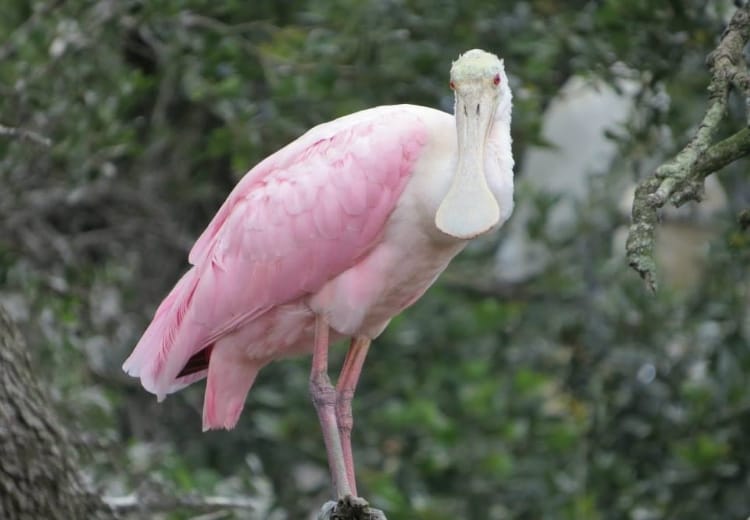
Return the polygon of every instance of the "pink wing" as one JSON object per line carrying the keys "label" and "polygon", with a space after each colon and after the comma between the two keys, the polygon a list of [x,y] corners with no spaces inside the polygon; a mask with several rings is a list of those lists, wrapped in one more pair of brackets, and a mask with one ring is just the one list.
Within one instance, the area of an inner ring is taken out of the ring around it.
{"label": "pink wing", "polygon": [[[427,131],[422,121],[403,107],[381,107],[356,114],[317,127],[255,167],[240,181],[192,249],[189,259],[193,265],[159,307],[152,322],[123,367],[130,374],[141,378],[143,386],[160,397],[189,381],[174,381],[191,356],[275,306],[317,291],[327,281],[354,265],[376,245],[388,217],[393,210],[427,138]],[[191,382],[204,374],[189,376]]]}

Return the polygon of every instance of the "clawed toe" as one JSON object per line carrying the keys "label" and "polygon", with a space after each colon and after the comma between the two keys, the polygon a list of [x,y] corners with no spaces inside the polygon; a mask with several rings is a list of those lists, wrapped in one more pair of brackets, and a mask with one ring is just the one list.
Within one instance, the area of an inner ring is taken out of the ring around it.
{"label": "clawed toe", "polygon": [[331,520],[333,514],[337,506],[337,502],[333,501],[327,501],[322,507],[318,515],[317,520]]}
{"label": "clawed toe", "polygon": [[348,495],[335,502],[328,502],[323,506],[317,520],[387,520],[383,512],[377,509],[371,508],[365,498]]}

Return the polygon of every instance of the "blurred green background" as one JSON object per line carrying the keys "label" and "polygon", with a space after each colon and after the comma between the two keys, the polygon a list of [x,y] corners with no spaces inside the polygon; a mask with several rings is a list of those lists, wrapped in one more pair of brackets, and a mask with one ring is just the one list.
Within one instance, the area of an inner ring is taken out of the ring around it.
{"label": "blurred green background", "polygon": [[[298,1],[112,0],[39,1],[3,0],[0,19],[0,124],[38,131],[53,141],[48,148],[27,139],[0,138],[0,299],[26,333],[37,372],[71,429],[80,434],[87,477],[109,495],[125,495],[145,484],[182,492],[257,497],[257,518],[309,518],[329,494],[325,449],[307,393],[308,358],[277,363],[261,372],[236,430],[201,434],[202,382],[159,403],[119,370],[159,302],[186,267],[187,250],[238,179],[254,164],[315,124],[374,105],[406,102],[453,110],[447,71],[459,52],[479,46],[503,56],[514,91],[514,151],[518,165],[517,213],[498,238],[467,250],[418,304],[397,319],[372,348],[354,404],[354,443],[361,493],[395,519],[730,519],[750,515],[750,233],[736,224],[736,213],[750,205],[747,162],[741,161],[721,173],[721,200],[707,217],[694,207],[671,218],[680,235],[662,243],[661,255],[674,250],[675,262],[664,260],[663,290],[651,296],[627,265],[615,238],[628,223],[622,193],[685,143],[704,110],[709,77],[703,62],[733,10],[731,2],[620,0],[529,1],[321,0]],[[544,122],[573,80],[593,96],[605,93],[627,108],[621,121],[600,133],[610,152],[576,180],[533,168],[533,153],[556,153]],[[511,277],[496,250],[513,239],[546,252],[538,268]],[[745,124],[742,102],[737,99],[730,117],[737,126]],[[557,207],[568,197],[565,225],[560,230]],[[572,197],[564,187],[577,182],[586,188]],[[561,190],[539,190],[546,177]],[[190,511],[176,511],[168,518],[190,518]],[[333,360],[340,363],[345,349],[337,348]]]}

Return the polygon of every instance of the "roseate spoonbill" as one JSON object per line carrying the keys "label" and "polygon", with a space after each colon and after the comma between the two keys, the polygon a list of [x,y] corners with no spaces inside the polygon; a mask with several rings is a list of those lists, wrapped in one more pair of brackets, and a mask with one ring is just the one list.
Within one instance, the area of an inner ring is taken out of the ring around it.
{"label": "roseate spoonbill", "polygon": [[[237,185],[189,253],[190,268],[157,309],[154,318],[122,368],[160,399],[207,375],[202,428],[234,428],[258,371],[273,359],[312,352],[310,391],[323,433],[335,491],[339,498],[357,493],[350,441],[352,425],[351,402],[368,348],[395,315],[415,302],[471,239],[496,229],[508,219],[513,207],[513,160],[511,150],[511,93],[502,61],[492,54],[475,48],[461,55],[450,70],[450,86],[455,92],[455,117],[435,109],[411,105],[385,106],[364,110],[318,126],[251,169]],[[328,377],[328,343],[347,336],[352,341],[335,388]]]}

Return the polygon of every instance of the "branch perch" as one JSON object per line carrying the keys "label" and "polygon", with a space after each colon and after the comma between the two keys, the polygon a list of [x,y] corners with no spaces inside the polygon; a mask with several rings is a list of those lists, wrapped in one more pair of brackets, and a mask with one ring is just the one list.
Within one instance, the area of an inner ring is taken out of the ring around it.
{"label": "branch perch", "polygon": [[0,136],[6,136],[30,141],[41,146],[50,147],[52,143],[51,139],[37,132],[30,130],[15,127],[11,127],[0,124]]}
{"label": "branch perch", "polygon": [[194,495],[178,496],[165,496],[161,494],[147,494],[135,493],[130,495],[119,497],[104,497],[103,501],[117,514],[149,513],[149,514],[170,512],[180,509],[189,509],[193,511],[207,512],[226,509],[256,510],[257,500],[249,497],[199,496]]}
{"label": "branch perch", "polygon": [[371,508],[366,500],[360,497],[347,496],[335,502],[331,501],[324,504],[316,520],[387,520],[383,512],[377,509]]}
{"label": "branch perch", "polygon": [[224,496],[204,496],[194,493],[180,494],[160,482],[148,479],[142,482],[134,492],[125,496],[106,496],[102,499],[116,515],[130,515],[137,514],[140,519],[158,513],[168,513],[177,510],[189,510],[194,513],[206,513],[232,509],[236,510],[255,511],[263,509],[261,498],[249,496],[228,497]]}
{"label": "branch perch", "polygon": [[733,88],[745,97],[748,121],[750,125],[750,76],[742,52],[750,37],[750,6],[744,5],[736,10],[716,47],[707,58],[707,64],[712,76],[708,89],[708,108],[694,136],[677,155],[657,168],[653,174],[641,182],[636,189],[632,210],[632,220],[626,246],[629,263],[641,276],[653,292],[657,289],[656,271],[654,259],[654,239],[659,210],[668,202],[679,206],[690,200],[700,201],[703,195],[705,178],[733,161],[750,154],[750,130],[746,127],[724,140],[714,143],[718,127],[726,116],[729,92]]}

